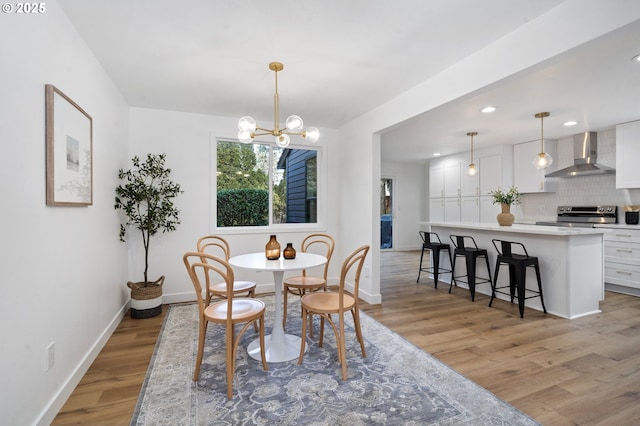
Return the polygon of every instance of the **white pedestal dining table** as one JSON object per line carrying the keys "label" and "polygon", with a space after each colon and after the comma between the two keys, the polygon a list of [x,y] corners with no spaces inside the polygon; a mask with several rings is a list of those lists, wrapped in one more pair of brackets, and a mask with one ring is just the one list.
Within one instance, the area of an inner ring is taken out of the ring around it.
{"label": "white pedestal dining table", "polygon": [[[275,363],[293,360],[299,356],[301,337],[285,333],[283,328],[282,305],[283,278],[285,271],[300,270],[320,266],[326,263],[326,257],[312,253],[297,252],[295,259],[287,259],[267,260],[264,252],[237,255],[230,258],[229,263],[233,266],[258,271],[272,271],[274,279],[275,291],[275,318],[270,335],[265,335],[265,354],[267,362]],[[257,360],[261,359],[260,350],[261,350],[259,338],[249,343],[248,352],[251,357]]]}

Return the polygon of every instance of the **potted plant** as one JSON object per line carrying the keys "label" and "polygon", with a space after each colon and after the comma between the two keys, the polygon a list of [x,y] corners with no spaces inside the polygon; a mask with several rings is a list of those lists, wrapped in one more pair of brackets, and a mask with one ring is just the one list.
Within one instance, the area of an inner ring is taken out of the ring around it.
{"label": "potted plant", "polygon": [[521,204],[521,194],[516,187],[511,186],[507,191],[502,190],[499,188],[489,193],[493,198],[493,204],[501,204],[501,212],[497,216],[497,220],[500,226],[511,226],[515,219],[513,215],[510,211],[510,205],[517,205]]}
{"label": "potted plant", "polygon": [[148,318],[162,313],[162,285],[164,281],[164,275],[154,281],[148,280],[148,266],[150,239],[159,231],[165,232],[174,231],[180,222],[178,209],[174,206],[173,199],[181,192],[180,185],[171,181],[170,176],[171,170],[165,166],[166,154],[149,154],[143,163],[137,155],[132,158],[133,167],[127,170],[119,169],[118,178],[123,182],[116,188],[115,209],[123,211],[125,219],[121,224],[119,236],[121,241],[125,242],[127,231],[131,225],[139,231],[143,242],[145,254],[144,281],[126,283],[131,290],[131,318]]}

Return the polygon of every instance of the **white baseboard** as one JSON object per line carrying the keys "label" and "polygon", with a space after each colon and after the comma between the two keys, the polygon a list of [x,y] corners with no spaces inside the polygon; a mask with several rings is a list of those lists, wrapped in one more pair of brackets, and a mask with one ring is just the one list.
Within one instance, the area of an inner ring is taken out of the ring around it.
{"label": "white baseboard", "polygon": [[117,313],[86,354],[66,381],[38,416],[34,424],[39,425],[46,426],[51,424],[58,413],[99,354],[119,324],[129,308],[129,302],[127,302]]}

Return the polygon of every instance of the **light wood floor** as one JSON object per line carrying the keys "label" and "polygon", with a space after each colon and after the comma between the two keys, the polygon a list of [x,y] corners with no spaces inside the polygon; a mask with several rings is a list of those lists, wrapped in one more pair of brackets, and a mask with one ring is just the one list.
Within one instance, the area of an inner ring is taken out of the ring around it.
{"label": "light wood floor", "polygon": [[[476,293],[476,302],[471,302],[468,290],[454,287],[452,294],[448,294],[448,285],[441,283],[436,290],[431,280],[423,273],[420,284],[416,284],[419,252],[382,252],[381,257],[381,279],[382,305],[361,304],[363,311],[453,368],[545,425],[640,425],[640,298],[609,292],[601,305],[602,313],[570,321],[526,308],[524,318],[520,320],[517,305],[498,300],[488,309],[488,296]],[[128,424],[162,323],[162,316],[144,320],[125,318],[58,415],[53,424]]]}

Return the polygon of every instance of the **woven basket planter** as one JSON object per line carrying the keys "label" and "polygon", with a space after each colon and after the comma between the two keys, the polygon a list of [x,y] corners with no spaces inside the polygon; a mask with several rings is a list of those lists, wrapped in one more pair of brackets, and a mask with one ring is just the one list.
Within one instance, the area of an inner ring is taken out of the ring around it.
{"label": "woven basket planter", "polygon": [[127,285],[131,290],[131,308],[130,310],[131,318],[140,319],[153,317],[162,313],[162,287],[165,277],[161,276],[158,280],[149,283],[141,282],[128,282]]}

